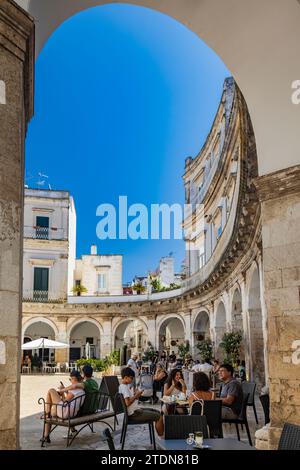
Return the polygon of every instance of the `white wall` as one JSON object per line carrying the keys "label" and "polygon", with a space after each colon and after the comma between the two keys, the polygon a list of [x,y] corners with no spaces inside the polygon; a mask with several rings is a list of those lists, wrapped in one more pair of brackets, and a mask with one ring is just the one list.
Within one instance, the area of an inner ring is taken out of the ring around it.
{"label": "white wall", "polygon": [[[49,299],[59,299],[67,297],[68,283],[68,267],[69,245],[68,239],[69,233],[69,219],[70,197],[68,192],[30,189],[25,189],[24,218],[24,244],[23,267],[23,297],[27,299],[32,299],[34,283],[34,267],[45,267],[49,268]],[[49,239],[40,239],[36,237],[36,220],[37,216],[49,217]],[[74,239],[72,239],[71,252],[74,250]]]}
{"label": "white wall", "polygon": [[75,261],[76,263],[76,230],[77,226],[76,213],[74,201],[73,197],[70,197],[69,208],[69,218],[68,235],[69,241],[68,264],[68,293],[71,294],[72,292],[72,288],[74,284],[74,271],[76,266]]}
{"label": "white wall", "polygon": [[[82,295],[90,296],[99,295],[123,295],[122,280],[122,255],[84,255],[80,260],[76,260],[75,280],[80,280],[82,285],[87,288],[88,292]],[[105,289],[98,289],[98,274],[105,274],[107,283]]]}

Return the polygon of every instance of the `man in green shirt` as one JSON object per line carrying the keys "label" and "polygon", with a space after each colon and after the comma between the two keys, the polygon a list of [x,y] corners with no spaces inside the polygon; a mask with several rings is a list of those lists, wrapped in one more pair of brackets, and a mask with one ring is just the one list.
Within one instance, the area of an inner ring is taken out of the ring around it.
{"label": "man in green shirt", "polygon": [[60,391],[67,391],[73,388],[80,388],[84,389],[85,393],[85,399],[83,404],[78,414],[81,416],[92,414],[97,411],[98,407],[99,397],[98,393],[99,389],[98,383],[92,378],[93,372],[93,368],[89,365],[85,365],[82,370],[84,377],[84,381],[70,386]]}
{"label": "man in green shirt", "polygon": [[89,365],[85,365],[82,370],[84,376],[84,380],[82,384],[85,392],[85,400],[82,407],[81,406],[80,415],[83,416],[88,414],[92,414],[96,412],[98,408],[99,394],[98,395],[99,388],[98,383],[92,378],[93,372],[93,368]]}

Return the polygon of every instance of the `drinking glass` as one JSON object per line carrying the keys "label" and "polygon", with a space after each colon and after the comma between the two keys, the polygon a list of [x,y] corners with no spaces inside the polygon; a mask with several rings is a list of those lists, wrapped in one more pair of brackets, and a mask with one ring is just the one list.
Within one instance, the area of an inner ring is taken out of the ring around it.
{"label": "drinking glass", "polygon": [[203,432],[199,431],[195,432],[195,442],[197,447],[202,447],[203,445]]}
{"label": "drinking glass", "polygon": [[195,441],[194,438],[194,434],[192,433],[190,433],[188,439],[187,437],[186,441],[188,445],[192,445]]}

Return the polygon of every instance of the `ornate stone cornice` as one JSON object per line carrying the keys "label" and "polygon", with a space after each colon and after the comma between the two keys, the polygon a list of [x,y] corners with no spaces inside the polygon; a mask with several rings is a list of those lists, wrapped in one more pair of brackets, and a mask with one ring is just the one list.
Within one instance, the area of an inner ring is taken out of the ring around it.
{"label": "ornate stone cornice", "polygon": [[275,199],[283,196],[295,194],[300,192],[300,164],[289,168],[284,169],[259,177],[254,180],[254,183],[258,191],[259,199],[261,202],[266,201],[271,199]]}
{"label": "ornate stone cornice", "polygon": [[19,60],[23,62],[24,79],[25,115],[26,122],[27,124],[33,115],[34,105],[34,71],[35,49],[35,27],[33,18],[12,0],[1,0],[0,5],[0,45],[12,54]]}

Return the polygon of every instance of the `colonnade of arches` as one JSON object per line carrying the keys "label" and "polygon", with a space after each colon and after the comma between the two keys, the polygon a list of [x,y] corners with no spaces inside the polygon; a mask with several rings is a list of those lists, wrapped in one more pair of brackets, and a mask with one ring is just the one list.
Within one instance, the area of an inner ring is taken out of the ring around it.
{"label": "colonnade of arches", "polygon": [[[90,357],[98,359],[104,357],[114,350],[126,350],[123,360],[127,359],[132,352],[142,353],[151,345],[155,350],[179,353],[178,346],[186,341],[189,341],[191,354],[194,359],[200,358],[197,343],[204,339],[211,339],[213,346],[213,355],[222,362],[224,358],[224,351],[220,346],[224,333],[231,331],[240,331],[243,337],[240,352],[240,359],[245,361],[250,379],[262,384],[266,381],[265,353],[266,335],[264,312],[261,295],[261,266],[255,262],[246,274],[244,279],[238,280],[228,291],[224,292],[207,306],[192,309],[189,313],[178,313],[162,315],[156,318],[138,317],[115,318],[109,323],[105,323],[100,319],[85,317],[78,320],[70,320],[66,329],[62,330],[54,321],[44,317],[32,318],[24,323],[23,330],[23,342],[43,337],[55,340],[64,341],[69,344],[69,350],[64,353],[60,351],[55,352],[55,357],[64,355],[65,360],[72,361],[86,356],[86,344],[90,343]],[[49,351],[49,356],[54,355],[54,351]]]}

